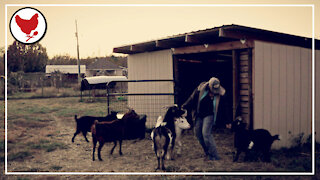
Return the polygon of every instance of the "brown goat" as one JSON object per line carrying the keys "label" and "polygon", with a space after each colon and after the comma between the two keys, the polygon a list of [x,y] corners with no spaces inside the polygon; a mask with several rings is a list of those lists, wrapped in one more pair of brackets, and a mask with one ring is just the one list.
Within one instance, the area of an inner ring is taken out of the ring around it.
{"label": "brown goat", "polygon": [[124,122],[121,120],[115,120],[108,122],[100,122],[96,120],[91,128],[93,143],[93,154],[92,159],[94,162],[95,158],[95,150],[97,142],[99,141],[98,154],[98,158],[101,162],[102,161],[101,154],[101,150],[105,142],[114,142],[114,146],[112,148],[110,152],[110,154],[112,154],[117,144],[117,141],[119,141],[119,146],[120,144],[119,150],[119,154],[122,155],[121,147],[123,138],[124,136]]}

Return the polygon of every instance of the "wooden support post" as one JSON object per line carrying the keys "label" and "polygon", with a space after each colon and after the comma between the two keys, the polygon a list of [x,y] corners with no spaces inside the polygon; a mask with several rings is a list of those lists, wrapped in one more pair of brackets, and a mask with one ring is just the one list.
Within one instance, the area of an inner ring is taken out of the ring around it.
{"label": "wooden support post", "polygon": [[253,105],[252,88],[252,68],[253,70],[252,63],[252,49],[250,48],[246,51],[248,51],[248,75],[249,85],[248,89],[249,93],[249,128],[252,129],[253,129]]}
{"label": "wooden support post", "polygon": [[232,50],[232,63],[233,81],[233,113],[232,120],[234,120],[236,118],[237,108],[239,104],[239,88],[238,83],[239,85],[238,74],[238,59],[236,50]]}

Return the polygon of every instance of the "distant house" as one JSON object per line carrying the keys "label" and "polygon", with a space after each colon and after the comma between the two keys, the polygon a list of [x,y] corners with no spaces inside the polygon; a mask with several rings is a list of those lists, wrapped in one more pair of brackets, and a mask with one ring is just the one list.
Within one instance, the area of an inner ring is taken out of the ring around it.
{"label": "distant house", "polygon": [[86,76],[88,77],[95,76],[121,76],[126,75],[126,69],[125,67],[121,67],[105,59],[96,59],[95,62],[92,63],[87,66]]}
{"label": "distant house", "polygon": [[[77,79],[78,75],[78,65],[47,65],[46,68],[46,74],[47,76],[51,76],[52,73],[56,72],[60,72],[67,76],[70,79]],[[80,73],[83,78],[85,74],[86,76],[86,65],[80,65]]]}

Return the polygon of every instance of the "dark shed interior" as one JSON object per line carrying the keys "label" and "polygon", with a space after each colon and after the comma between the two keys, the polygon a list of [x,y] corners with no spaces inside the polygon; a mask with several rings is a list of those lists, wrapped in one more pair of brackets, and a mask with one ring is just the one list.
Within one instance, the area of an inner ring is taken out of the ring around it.
{"label": "dark shed interior", "polygon": [[212,77],[216,77],[220,80],[221,84],[226,90],[225,96],[221,98],[217,120],[217,126],[224,126],[224,123],[231,122],[232,118],[233,100],[233,84],[232,55],[232,51],[223,51],[219,52],[215,52],[199,53],[192,54],[178,55],[174,56],[175,64],[175,74],[176,88],[177,94],[176,103],[180,105],[184,103],[201,82],[208,81]]}

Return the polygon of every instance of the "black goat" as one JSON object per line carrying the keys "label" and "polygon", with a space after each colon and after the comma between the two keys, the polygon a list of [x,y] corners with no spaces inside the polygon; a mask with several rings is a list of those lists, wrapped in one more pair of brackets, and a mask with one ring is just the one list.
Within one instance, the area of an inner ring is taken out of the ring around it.
{"label": "black goat", "polygon": [[79,118],[78,119],[76,114],[75,116],[76,126],[76,133],[75,131],[73,138],[72,136],[72,141],[73,143],[75,138],[81,131],[86,141],[89,142],[86,136],[88,134],[86,133],[91,131],[91,127],[96,119],[97,120],[100,122],[105,121],[110,121],[115,120],[117,119],[116,114],[117,116],[117,112],[112,111],[111,114],[108,115],[104,117],[87,116],[83,116]]}
{"label": "black goat", "polygon": [[164,124],[165,122],[165,127],[169,129],[172,133],[172,143],[170,144],[170,148],[168,153],[167,155],[167,159],[173,159],[173,152],[175,144],[176,135],[175,126],[175,120],[182,117],[182,115],[186,112],[176,105],[173,106],[170,106],[167,111],[163,119]]}
{"label": "black goat", "polygon": [[182,117],[182,115],[186,112],[180,108],[176,105],[169,107],[163,119],[159,115],[155,129],[152,130],[151,136],[153,143],[154,150],[158,160],[158,165],[157,170],[160,169],[160,164],[162,170],[165,170],[164,162],[164,158],[167,157],[167,159],[173,159],[173,152],[175,141],[176,136],[175,127],[175,120]]}
{"label": "black goat", "polygon": [[105,142],[114,142],[114,146],[111,150],[110,154],[112,154],[117,144],[117,141],[119,141],[119,154],[122,155],[121,147],[122,143],[122,140],[130,140],[138,138],[143,139],[145,136],[145,129],[146,115],[139,115],[132,109],[131,109],[119,119],[112,121],[105,122],[101,122],[95,121],[91,129],[92,133],[93,145],[93,162],[95,159],[95,148],[98,141],[99,141],[98,156],[99,160],[102,160],[100,152]]}
{"label": "black goat", "polygon": [[132,109],[130,109],[122,118],[125,124],[125,135],[124,139],[128,140],[137,139],[135,138],[144,139],[145,137],[145,132],[146,128],[145,125],[147,116],[145,115],[139,115]]}
{"label": "black goat", "polygon": [[248,130],[246,128],[246,123],[243,122],[241,117],[237,117],[235,121],[233,121],[232,126],[232,130],[235,132],[234,137],[234,147],[235,147],[237,151],[235,156],[233,160],[235,162],[237,161],[241,152],[245,152],[245,156],[244,160],[247,161],[248,159],[248,154],[251,149],[254,151],[258,152],[262,152],[263,158],[262,160],[266,162],[270,162],[270,152],[271,146],[275,140],[280,140],[279,135],[270,136],[272,135],[268,131],[264,129]]}
{"label": "black goat", "polygon": [[156,170],[160,169],[160,165],[162,170],[165,170],[164,160],[166,156],[168,150],[168,146],[172,143],[172,133],[169,129],[164,126],[158,126],[160,127],[156,127],[152,132],[153,137],[152,137],[154,145],[154,150],[157,157],[158,163]]}

